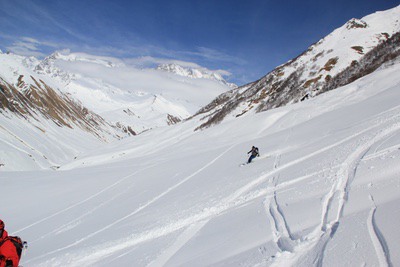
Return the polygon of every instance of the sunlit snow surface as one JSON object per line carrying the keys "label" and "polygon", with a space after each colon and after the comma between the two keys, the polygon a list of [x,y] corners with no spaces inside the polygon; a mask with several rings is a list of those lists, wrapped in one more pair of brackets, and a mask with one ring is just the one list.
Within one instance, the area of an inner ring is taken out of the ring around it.
{"label": "sunlit snow surface", "polygon": [[[10,234],[20,236],[29,242],[29,247],[21,261],[22,266],[362,266],[400,266],[400,231],[398,225],[400,216],[400,63],[379,70],[349,85],[302,103],[229,121],[202,131],[192,131],[200,122],[191,121],[171,127],[160,128],[88,152],[56,171],[1,172],[1,216]],[[252,145],[259,147],[261,155],[252,164],[242,166]]]}

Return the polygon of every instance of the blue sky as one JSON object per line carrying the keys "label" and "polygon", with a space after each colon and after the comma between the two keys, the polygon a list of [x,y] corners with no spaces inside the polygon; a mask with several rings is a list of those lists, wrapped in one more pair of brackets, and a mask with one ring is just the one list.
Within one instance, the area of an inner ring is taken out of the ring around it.
{"label": "blue sky", "polygon": [[397,0],[340,0],[330,1],[304,0],[300,1],[254,0],[161,0],[146,0],[142,1],[126,0],[0,0],[0,49],[26,55],[33,55],[40,58],[60,49],[69,49],[73,52],[80,52],[117,57],[133,62],[152,63],[167,59],[172,59],[195,63],[212,70],[221,69],[231,73],[229,80],[240,85],[253,81],[306,50],[308,46],[322,38],[352,18],[360,18],[376,11],[388,9],[400,4]]}

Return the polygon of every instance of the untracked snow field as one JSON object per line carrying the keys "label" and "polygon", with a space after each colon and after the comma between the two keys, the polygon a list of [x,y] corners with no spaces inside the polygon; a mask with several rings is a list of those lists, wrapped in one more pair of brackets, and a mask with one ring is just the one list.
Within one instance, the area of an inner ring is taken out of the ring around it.
{"label": "untracked snow field", "polygon": [[[174,126],[155,129],[134,137],[110,144],[80,156],[57,170],[0,173],[2,193],[0,213],[10,234],[20,236],[29,242],[29,248],[22,258],[21,265],[26,266],[400,266],[400,260],[400,110],[400,64],[397,63],[375,72],[349,85],[301,103],[261,113],[228,120],[216,126],[197,132],[192,131],[199,123],[199,118]],[[250,164],[242,166],[252,145],[258,146],[261,155]]]}

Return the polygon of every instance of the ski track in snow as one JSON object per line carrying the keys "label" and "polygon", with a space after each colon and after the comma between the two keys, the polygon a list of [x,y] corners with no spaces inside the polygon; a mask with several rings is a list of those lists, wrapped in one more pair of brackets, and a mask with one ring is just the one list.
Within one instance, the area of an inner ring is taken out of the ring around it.
{"label": "ski track in snow", "polygon": [[131,188],[132,188],[133,184],[124,189],[124,190],[114,195],[109,199],[105,201],[100,204],[93,207],[93,208],[79,216],[73,220],[64,224],[49,232],[35,240],[31,241],[30,244],[32,244],[49,236],[54,235],[52,234],[57,235],[63,232],[72,230],[74,228],[79,225],[83,218],[84,218],[90,215],[95,212],[95,211],[108,204],[115,200],[119,197],[125,193]]}
{"label": "ski track in snow", "polygon": [[[326,246],[333,237],[337,229],[340,225],[340,220],[343,215],[343,211],[348,198],[351,183],[355,177],[357,168],[359,164],[373,145],[380,141],[384,140],[388,136],[399,131],[400,127],[400,123],[394,123],[389,127],[379,132],[369,140],[364,140],[367,138],[361,138],[358,143],[353,153],[348,156],[336,174],[336,181],[332,186],[330,192],[324,197],[322,210],[321,223],[315,230],[304,238],[294,250],[294,253],[284,253],[282,258],[277,257],[277,259],[274,263],[275,266],[280,266],[289,260],[296,266],[322,266]],[[329,220],[331,212],[336,218]],[[383,237],[378,240],[382,244]],[[384,250],[383,255],[386,255],[386,251]],[[377,229],[375,224],[373,230]],[[378,237],[383,235],[377,234]]]}
{"label": "ski track in snow", "polygon": [[[176,238],[172,245],[162,251],[153,261],[146,265],[148,267],[153,267],[164,266],[186,243],[208,223],[210,219],[205,219],[207,220],[200,221],[187,226],[185,230]],[[121,258],[129,254],[135,250],[135,246],[134,248],[127,251],[119,255],[108,262],[109,264],[120,258]]]}
{"label": "ski track in snow", "polygon": [[400,150],[400,144],[397,144],[387,148],[380,151],[379,152],[375,150],[375,152],[365,157],[363,160],[366,161],[380,157],[397,150]]}
{"label": "ski track in snow", "polygon": [[[234,145],[232,145],[218,156],[198,170],[185,178],[178,183],[168,189],[162,193],[138,208],[134,211],[121,218],[94,232],[68,245],[49,252],[43,255],[34,258],[26,262],[28,262],[42,258],[67,249],[77,245],[104,231],[127,219],[128,218],[133,216],[139,212],[146,208],[163,197],[170,192],[189,180],[190,179],[195,176],[208,167],[216,162],[220,158],[234,147]],[[131,174],[124,178],[125,179],[133,175]],[[90,199],[99,194],[98,193],[91,197]],[[74,207],[81,203],[81,202],[73,206]],[[104,189],[100,192],[105,191]],[[34,223],[36,224],[40,222]],[[119,183],[120,181],[116,182]]]}
{"label": "ski track in snow", "polygon": [[264,203],[265,208],[269,218],[270,223],[272,230],[274,241],[279,249],[283,252],[286,251],[293,252],[294,244],[295,246],[295,241],[292,236],[286,220],[284,215],[282,211],[279,206],[276,195],[276,190],[273,195],[265,198]]}
{"label": "ski track in snow", "polygon": [[[394,116],[383,120],[363,130],[307,155],[280,166],[280,159],[275,162],[273,170],[246,184],[224,199],[218,205],[205,209],[201,212],[182,219],[177,220],[173,223],[131,236],[127,239],[114,241],[97,248],[91,249],[91,253],[78,252],[75,258],[79,260],[75,263],[85,265],[94,263],[119,251],[135,246],[140,243],[155,239],[189,227],[202,221],[206,222],[227,210],[266,195],[271,192],[271,188],[250,192],[257,186],[271,176],[277,174],[283,170],[309,159],[358,137],[399,116]],[[355,169],[372,145],[400,129],[399,124],[394,124],[389,128],[381,132],[369,141],[361,140],[363,144],[358,147],[345,161],[337,173],[337,180],[332,189],[325,198],[322,214],[321,225],[292,249],[281,245],[283,249],[288,248],[294,252],[285,252],[281,254],[286,257],[289,253],[292,259],[297,259],[308,254],[314,254],[312,263],[306,259],[311,265],[321,266],[325,248],[328,242],[334,235],[339,225],[339,221],[342,215],[350,184],[355,175]],[[214,163],[235,146],[231,146],[216,158],[192,174],[154,198],[131,213],[71,244],[32,259],[30,261],[37,260],[74,246],[108,229],[118,223],[136,214],[158,200]],[[290,237],[289,231],[275,198],[275,204],[272,203],[272,216],[277,225],[278,231],[281,235]],[[300,178],[275,186],[274,191],[308,178],[307,175]],[[170,255],[170,252],[178,248],[186,238],[181,237],[180,241],[168,249],[166,255]],[[328,221],[329,216],[327,215],[336,209],[336,218],[332,221]],[[336,195],[340,196],[338,203],[333,203],[332,198]],[[278,266],[281,257],[277,257],[275,262]],[[160,258],[160,262],[170,257]],[[64,257],[71,258],[70,253]],[[203,228],[199,226],[196,232]],[[331,204],[335,204],[334,209]]]}
{"label": "ski track in snow", "polygon": [[13,236],[14,235],[32,227],[59,215],[63,213],[79,206],[93,199],[116,186],[129,178],[146,169],[156,166],[154,163],[153,165],[149,166],[130,174],[123,177],[114,183],[106,187],[94,194],[85,199],[78,202],[65,208],[46,217],[40,220],[26,226],[18,230],[13,232]]}
{"label": "ski track in snow", "polygon": [[[396,116],[389,118],[386,120],[380,120],[380,122],[372,126],[368,127],[361,131],[345,138],[332,144],[321,149],[315,151],[305,156],[289,162],[281,166],[277,166],[276,161],[274,164],[274,169],[262,175],[255,179],[251,182],[237,190],[232,196],[231,198],[235,199],[249,191],[255,187],[266,181],[267,178],[293,166],[305,161],[318,155],[329,150],[339,146],[340,145],[368,132],[375,128],[379,128],[383,124],[390,120],[400,117],[400,115],[396,115]],[[387,112],[382,112],[385,113]]]}
{"label": "ski track in snow", "polygon": [[[177,220],[173,223],[150,230],[139,234],[135,234],[128,238],[123,240],[118,240],[96,248],[90,249],[90,254],[84,251],[79,255],[73,258],[81,258],[80,262],[77,266],[93,264],[102,259],[120,251],[129,248],[134,247],[138,244],[162,237],[191,226],[191,225],[200,223],[199,228],[195,227],[197,233],[210,220],[229,209],[237,207],[261,197],[273,192],[274,190],[268,187],[242,196],[238,199],[233,199],[229,197],[224,200],[217,206],[206,208],[200,213],[194,214],[184,219]],[[329,169],[326,169],[285,182],[277,185],[275,189],[279,190],[311,178],[316,175]],[[48,252],[47,254],[30,260],[29,262],[51,255]],[[131,250],[119,256],[120,257],[129,253],[133,250]],[[66,259],[67,261],[71,255],[66,255]],[[60,261],[59,265],[65,264],[64,262]],[[58,251],[53,251],[52,254]]]}
{"label": "ski track in snow", "polygon": [[184,245],[209,222],[209,219],[206,219],[206,220],[198,222],[189,226],[176,240],[169,248],[162,252],[162,254],[154,261],[149,264],[148,267],[156,267],[163,266],[167,263],[169,259],[173,257],[175,253],[179,251]]}
{"label": "ski track in snow", "polygon": [[383,235],[380,231],[379,228],[376,223],[375,218],[375,214],[377,207],[375,203],[374,199],[372,195],[368,195],[370,199],[373,204],[373,206],[370,211],[367,223],[368,231],[373,245],[377,255],[378,261],[380,266],[387,266],[392,267],[393,265],[390,258],[389,248]]}

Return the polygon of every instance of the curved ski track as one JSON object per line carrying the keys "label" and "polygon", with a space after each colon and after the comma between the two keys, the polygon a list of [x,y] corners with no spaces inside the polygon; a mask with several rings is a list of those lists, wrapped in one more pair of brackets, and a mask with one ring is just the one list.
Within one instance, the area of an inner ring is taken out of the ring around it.
{"label": "curved ski track", "polygon": [[377,255],[378,261],[380,265],[381,266],[385,266],[392,267],[393,265],[390,258],[390,253],[385,239],[383,235],[380,231],[379,228],[376,223],[375,218],[375,214],[377,207],[375,203],[374,199],[372,195],[369,195],[369,197],[373,205],[373,206],[370,211],[367,223],[369,234],[375,250]]}
{"label": "curved ski track", "polygon": [[[281,258],[277,257],[274,265],[278,266],[282,265],[285,261],[291,261],[293,265],[300,266],[322,266],[326,246],[335,234],[337,229],[340,225],[340,219],[342,218],[345,205],[347,201],[351,183],[355,177],[358,165],[373,145],[381,141],[400,130],[400,123],[394,123],[389,127],[379,132],[367,141],[365,137],[360,139],[353,153],[348,156],[341,166],[336,175],[336,181],[332,186],[330,192],[324,197],[321,216],[321,223],[314,231],[302,239],[295,248],[293,253],[287,253]],[[372,229],[379,242],[373,243],[377,251],[384,251],[377,254],[381,264],[384,258],[386,263],[390,263],[390,256],[385,248],[382,235],[377,233],[373,218],[374,212],[371,212]],[[382,249],[377,248],[377,244],[381,244]]]}

